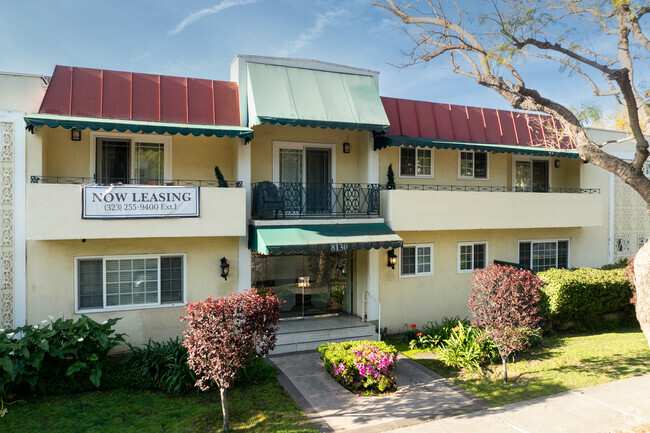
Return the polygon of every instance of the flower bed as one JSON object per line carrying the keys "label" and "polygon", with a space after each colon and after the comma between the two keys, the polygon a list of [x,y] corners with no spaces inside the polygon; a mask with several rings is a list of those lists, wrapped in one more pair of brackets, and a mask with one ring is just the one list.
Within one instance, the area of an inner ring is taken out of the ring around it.
{"label": "flower bed", "polygon": [[393,392],[397,389],[395,377],[393,372],[396,366],[397,358],[397,349],[383,342],[367,341],[353,341],[355,342],[332,343],[321,345],[318,349],[326,369],[334,379],[351,392],[363,395],[375,395]]}

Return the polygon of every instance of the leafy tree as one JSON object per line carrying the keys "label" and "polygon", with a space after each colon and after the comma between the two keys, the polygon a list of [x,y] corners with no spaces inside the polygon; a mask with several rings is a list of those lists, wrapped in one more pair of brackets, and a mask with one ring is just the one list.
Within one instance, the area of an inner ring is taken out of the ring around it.
{"label": "leafy tree", "polygon": [[[569,139],[575,144],[581,158],[616,175],[638,192],[645,201],[650,216],[650,179],[642,172],[649,155],[648,142],[644,135],[650,127],[649,93],[643,88],[650,50],[650,40],[647,35],[648,27],[641,24],[650,11],[648,0],[519,0],[442,2],[429,0],[399,5],[393,0],[377,0],[372,3],[389,11],[401,19],[414,42],[414,47],[410,53],[413,63],[430,61],[448,56],[453,71],[497,92],[516,109],[547,113],[561,123],[560,138]],[[584,80],[591,88],[595,96],[613,99],[624,109],[625,124],[629,127],[630,136],[626,139],[636,144],[633,161],[625,161],[602,150],[603,143],[596,143],[589,139],[577,113],[557,100],[551,99],[526,81],[524,63],[530,59],[555,64],[563,71]],[[640,250],[635,263],[635,280],[637,291],[636,313],[646,338],[650,345],[650,241]],[[418,9],[424,5],[426,11]]]}
{"label": "leafy tree", "polygon": [[386,188],[389,189],[395,189],[396,185],[395,184],[394,175],[394,171],[391,164],[390,163],[388,168],[387,175],[387,183]]}
{"label": "leafy tree", "polygon": [[528,347],[531,336],[540,333],[539,325],[541,318],[538,307],[540,299],[539,289],[544,285],[543,281],[529,271],[516,268],[512,266],[492,265],[485,268],[475,270],[472,279],[472,288],[469,300],[469,309],[473,317],[472,324],[485,328],[486,335],[494,341],[502,361],[504,372],[504,381],[507,381],[507,358],[513,353]]}
{"label": "leafy tree", "polygon": [[226,392],[233,382],[238,371],[244,364],[251,353],[257,349],[260,355],[264,355],[274,348],[281,304],[281,300],[274,295],[260,296],[255,289],[217,299],[209,297],[204,301],[189,303],[185,307],[187,314],[180,319],[187,323],[187,328],[184,332],[185,339],[183,344],[188,350],[188,365],[199,378],[195,384],[202,390],[208,390],[212,381],[220,390],[223,418],[223,431],[229,430],[229,421]]}

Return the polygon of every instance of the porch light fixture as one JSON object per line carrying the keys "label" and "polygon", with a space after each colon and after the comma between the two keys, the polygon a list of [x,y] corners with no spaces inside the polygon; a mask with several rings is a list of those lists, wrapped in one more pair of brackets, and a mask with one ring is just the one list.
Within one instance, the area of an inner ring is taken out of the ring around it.
{"label": "porch light fixture", "polygon": [[560,168],[560,161],[559,159],[555,159],[554,162],[555,169],[556,168]]}
{"label": "porch light fixture", "polygon": [[71,140],[74,141],[81,141],[81,132],[80,130],[76,128],[72,128],[71,131]]}
{"label": "porch light fixture", "polygon": [[397,264],[397,257],[395,253],[394,249],[389,249],[387,255],[388,255],[387,259],[387,266],[391,268],[391,269],[395,269],[395,265]]}
{"label": "porch light fixture", "polygon": [[343,145],[343,153],[348,154],[350,153],[350,143],[348,142],[344,142]]}
{"label": "porch light fixture", "polygon": [[226,258],[222,257],[220,261],[221,273],[221,277],[223,277],[227,282],[227,277],[229,273],[229,269],[230,265],[228,263]]}

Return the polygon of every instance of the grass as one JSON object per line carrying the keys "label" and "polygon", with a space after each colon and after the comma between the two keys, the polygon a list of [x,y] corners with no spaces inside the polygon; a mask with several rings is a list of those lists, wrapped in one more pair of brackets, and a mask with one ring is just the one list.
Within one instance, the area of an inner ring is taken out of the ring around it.
{"label": "grass", "polygon": [[416,359],[418,350],[408,350],[408,345],[395,336],[391,337],[389,342],[396,345],[400,351],[431,370],[449,379],[464,389],[483,399],[493,407],[553,394],[568,390],[590,386],[639,375],[650,374],[650,351],[642,333],[636,328],[597,334],[589,334],[546,336],[541,346],[530,350],[508,362],[509,383],[503,383],[501,364],[489,366],[481,373],[472,373],[447,367],[438,359]]}
{"label": "grass", "polygon": [[[4,433],[39,431],[74,433],[79,432],[97,433],[162,432],[219,432],[222,426],[221,405],[218,391],[177,395],[148,391],[115,390],[51,396],[31,397],[8,407],[9,411],[4,418],[0,418],[0,430]],[[238,387],[229,390],[228,399],[231,430],[243,432],[318,432],[276,380],[264,383]]]}

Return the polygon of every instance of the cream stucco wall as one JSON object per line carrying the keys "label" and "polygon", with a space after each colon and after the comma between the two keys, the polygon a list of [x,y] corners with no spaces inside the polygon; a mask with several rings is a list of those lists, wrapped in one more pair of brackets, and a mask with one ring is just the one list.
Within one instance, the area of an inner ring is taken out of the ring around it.
{"label": "cream stucco wall", "polygon": [[[238,270],[238,239],[234,237],[216,238],[176,238],[122,239],[75,241],[28,241],[27,246],[27,320],[29,324],[38,323],[49,316],[79,317],[75,312],[74,263],[75,257],[142,254],[186,253],[186,300],[192,302],[203,299],[210,295],[218,297],[237,291]],[[183,307],[164,307],[156,308],[88,313],[92,319],[101,322],[109,318],[122,317],[116,326],[117,331],[128,333],[127,341],[136,344],[143,344],[150,338],[160,341],[181,334],[184,327],[179,318],[184,312]],[[220,257],[226,257],[230,264],[230,274],[227,281],[220,277],[219,261]]]}
{"label": "cream stucco wall", "polygon": [[38,75],[34,75],[15,73],[8,73],[0,72],[0,102],[0,110],[6,110],[17,111],[30,114],[38,111],[47,86],[45,77]]}
{"label": "cream stucco wall", "polygon": [[[335,183],[367,183],[367,162],[368,132],[362,131],[322,128],[278,126],[265,125],[254,126],[255,138],[251,141],[252,151],[252,182],[273,181],[273,164],[278,163],[273,158],[273,141],[281,141],[314,144],[330,144],[335,146],[335,160],[336,168]],[[350,142],[351,150],[349,154],[343,153],[343,142]]]}
{"label": "cream stucco wall", "polygon": [[594,249],[591,243],[582,241],[586,236],[582,229],[559,228],[554,229],[501,230],[443,231],[419,232],[396,232],[404,239],[404,244],[433,243],[433,275],[401,277],[398,269],[392,270],[386,266],[386,251],[381,250],[379,256],[380,302],[382,306],[382,327],[387,327],[389,332],[403,331],[412,323],[422,325],[428,321],[435,320],[440,321],[443,316],[451,317],[457,315],[462,318],[468,316],[467,301],[470,290],[471,273],[458,273],[458,242],[488,242],[488,263],[498,260],[510,262],[518,262],[518,242],[523,240],[570,239],[570,253],[569,266],[574,267],[600,267],[608,261],[604,248]]}

